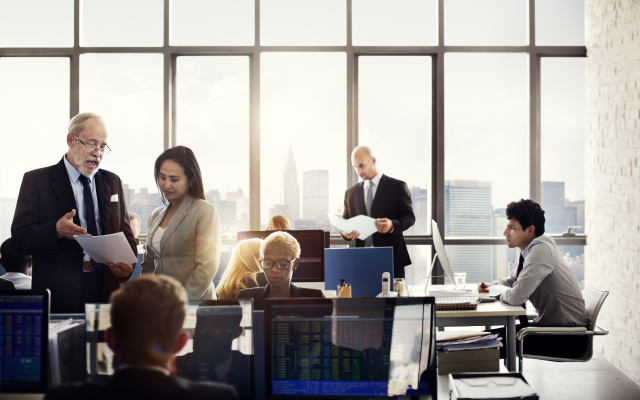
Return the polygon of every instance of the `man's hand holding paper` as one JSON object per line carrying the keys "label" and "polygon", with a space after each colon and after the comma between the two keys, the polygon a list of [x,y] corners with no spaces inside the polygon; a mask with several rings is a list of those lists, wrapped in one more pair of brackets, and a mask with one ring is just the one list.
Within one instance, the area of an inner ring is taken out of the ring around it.
{"label": "man's hand holding paper", "polygon": [[343,232],[351,232],[345,235],[345,237],[364,240],[379,230],[376,225],[376,219],[370,217],[365,215],[359,215],[347,220],[333,214],[327,213],[332,224]]}

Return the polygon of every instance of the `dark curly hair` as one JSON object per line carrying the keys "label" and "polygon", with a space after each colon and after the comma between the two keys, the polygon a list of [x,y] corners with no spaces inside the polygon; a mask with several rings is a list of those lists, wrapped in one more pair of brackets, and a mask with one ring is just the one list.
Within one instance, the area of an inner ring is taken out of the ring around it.
{"label": "dark curly hair", "polygon": [[206,200],[204,192],[202,174],[196,158],[193,152],[190,148],[183,146],[175,146],[163,152],[156,160],[154,168],[154,175],[158,189],[162,197],[163,203],[167,203],[164,193],[160,187],[159,178],[160,169],[163,162],[167,160],[173,161],[182,166],[185,174],[190,181],[193,180],[193,184],[189,187],[189,194],[196,199]]}
{"label": "dark curly hair", "polygon": [[545,212],[539,204],[529,199],[522,199],[516,202],[512,202],[507,205],[506,211],[507,219],[511,220],[514,219],[518,221],[524,230],[533,225],[535,228],[535,236],[538,237],[544,234],[545,230],[545,224],[546,220],[544,216]]}

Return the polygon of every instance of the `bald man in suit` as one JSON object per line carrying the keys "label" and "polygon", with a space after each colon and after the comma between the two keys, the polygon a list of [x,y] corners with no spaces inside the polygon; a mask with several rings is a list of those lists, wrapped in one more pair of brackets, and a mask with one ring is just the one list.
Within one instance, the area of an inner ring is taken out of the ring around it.
{"label": "bald man in suit", "polygon": [[378,231],[364,241],[359,238],[359,232],[341,232],[342,237],[346,240],[356,240],[356,247],[393,247],[394,278],[401,278],[405,276],[404,267],[412,264],[403,235],[403,232],[415,224],[415,219],[410,192],[406,183],[383,174],[376,165],[376,159],[369,148],[365,146],[358,146],[353,150],[351,158],[353,168],[363,181],[350,188],[345,192],[343,218],[347,219],[360,215],[367,215],[377,219],[375,224]]}

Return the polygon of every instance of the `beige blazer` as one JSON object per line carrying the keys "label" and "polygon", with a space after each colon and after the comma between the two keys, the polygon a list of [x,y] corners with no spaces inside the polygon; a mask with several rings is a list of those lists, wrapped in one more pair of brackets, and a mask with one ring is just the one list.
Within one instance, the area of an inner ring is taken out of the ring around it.
{"label": "beige blazer", "polygon": [[218,269],[221,255],[221,227],[218,213],[214,205],[203,200],[194,198],[189,194],[183,201],[165,230],[161,239],[159,251],[152,246],[153,237],[168,209],[168,205],[162,206],[153,211],[149,218],[147,243],[143,261],[141,265],[141,274],[163,274],[173,277],[183,284],[187,292],[189,301],[217,299],[213,279]]}

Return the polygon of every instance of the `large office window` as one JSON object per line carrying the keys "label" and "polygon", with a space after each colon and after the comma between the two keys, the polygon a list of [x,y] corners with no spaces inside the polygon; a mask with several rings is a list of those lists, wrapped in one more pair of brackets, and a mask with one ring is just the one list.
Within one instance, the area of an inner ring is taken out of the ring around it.
{"label": "large office window", "polygon": [[333,229],[328,220],[327,212],[341,215],[346,181],[345,171],[346,163],[346,84],[345,79],[346,55],[342,53],[268,53],[261,56],[261,212],[263,225],[273,215],[284,215],[290,220],[294,229]]}
{"label": "large office window", "polygon": [[69,58],[0,58],[0,199],[1,203],[0,226],[0,240],[3,241],[11,236],[10,230],[19,191],[24,173],[34,169],[54,164],[60,161],[68,149],[66,142],[66,130],[68,119],[69,89]]}
{"label": "large office window", "polygon": [[408,184],[411,194],[416,222],[407,232],[407,234],[425,235],[431,233],[431,202],[429,197],[431,190],[431,100],[432,93],[431,82],[431,57],[374,57],[359,57],[359,143],[371,148],[382,173],[404,181]]}
{"label": "large office window", "polygon": [[[223,224],[223,267],[240,230],[261,230],[270,216],[284,214],[296,229],[324,229],[332,232],[332,246],[354,245],[343,241],[327,220],[327,213],[342,214],[344,191],[359,181],[350,164],[350,152],[358,145],[370,145],[383,173],[408,182],[417,223],[404,233],[413,263],[406,271],[409,284],[426,275],[432,259],[431,218],[439,224],[454,270],[469,272],[468,281],[494,279],[510,268],[513,254],[504,245],[505,206],[511,201],[526,197],[541,202],[548,215],[548,228],[578,277],[584,265],[585,230],[574,228],[578,236],[561,236],[569,226],[584,226],[584,0],[233,0],[141,0],[133,2],[124,0],[0,0],[0,195],[3,203],[0,231],[7,236],[23,172],[55,163],[66,150],[64,143],[51,138],[78,112],[91,111],[105,117],[112,151],[102,165],[122,177],[129,209],[142,215],[144,235],[149,214],[161,204],[153,174],[154,160],[167,148],[180,144],[193,148],[202,170],[208,200],[217,206]],[[37,150],[35,157],[16,157],[24,139]]]}
{"label": "large office window", "polygon": [[125,195],[129,211],[137,213],[142,219],[142,233],[146,234],[148,219],[154,209],[163,204],[158,193],[154,177],[154,164],[156,159],[162,152],[162,82],[162,56],[154,54],[86,54],[81,56],[80,65],[80,112],[92,112],[102,116],[107,127],[109,147],[113,150],[103,158],[102,167],[119,175],[125,187]]}
{"label": "large office window", "polygon": [[237,231],[249,229],[249,100],[249,60],[247,56],[223,57],[179,57],[177,63],[177,144],[186,146],[193,150],[201,169],[207,200],[215,205],[219,213],[224,236],[234,239]]}

